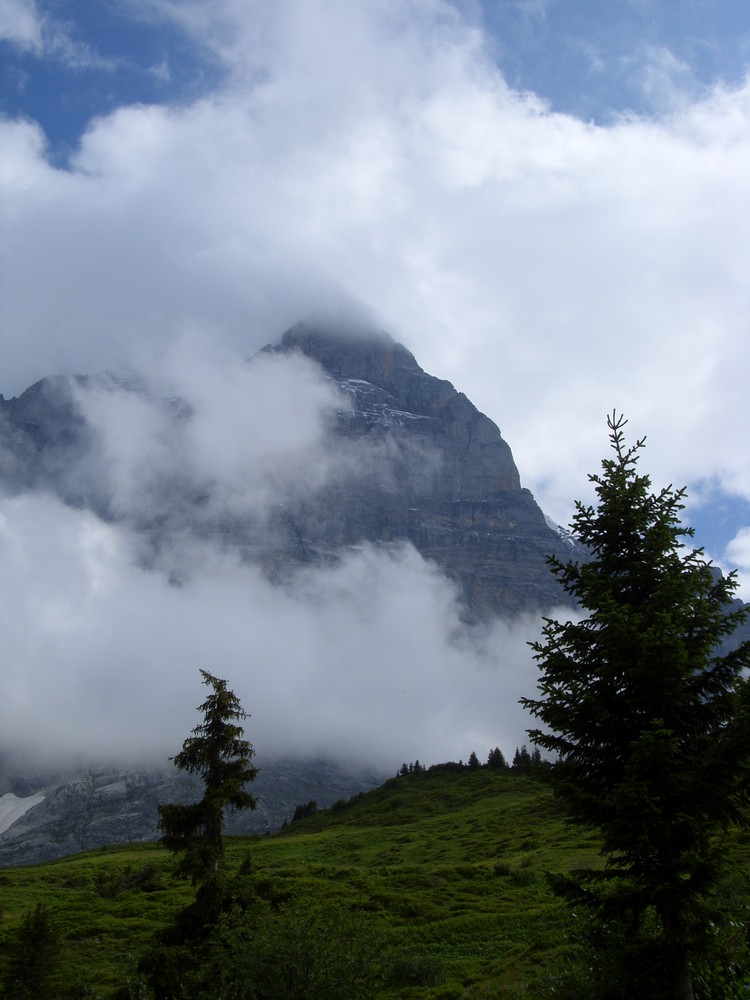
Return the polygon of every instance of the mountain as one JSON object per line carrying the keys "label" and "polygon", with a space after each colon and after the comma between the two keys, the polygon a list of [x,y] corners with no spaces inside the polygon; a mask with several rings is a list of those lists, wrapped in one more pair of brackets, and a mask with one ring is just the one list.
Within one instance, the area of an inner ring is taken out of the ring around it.
{"label": "mountain", "polygon": [[[408,542],[456,583],[467,623],[483,622],[495,616],[544,611],[565,600],[545,561],[548,554],[569,557],[572,542],[549,525],[529,490],[522,488],[511,450],[496,425],[449,383],[425,373],[411,353],[384,332],[355,337],[299,323],[261,355],[288,355],[299,353],[317,365],[338,391],[339,404],[330,415],[326,447],[338,459],[324,483],[282,498],[261,516],[250,510],[230,510],[207,502],[207,486],[186,482],[178,473],[158,482],[159,504],[123,512],[108,494],[98,428],[88,420],[80,403],[81,393],[92,388],[116,389],[135,396],[147,393],[139,382],[87,377],[43,379],[11,401],[0,398],[0,435],[5,443],[0,458],[0,485],[7,491],[46,490],[73,506],[87,508],[112,521],[126,516],[155,550],[173,533],[191,531],[198,536],[217,538],[263,568],[269,578],[285,583],[300,566],[336,560],[342,553],[367,541],[379,546]],[[177,398],[157,401],[175,424],[190,419],[189,406]]]}
{"label": "mountain", "polygon": [[354,339],[299,324],[284,335],[279,345],[265,350],[286,353],[298,351],[321,366],[349,405],[338,410],[331,439],[358,448],[360,470],[353,490],[351,481],[329,484],[316,499],[288,507],[276,520],[286,554],[296,548],[299,558],[314,560],[365,540],[379,545],[406,540],[458,584],[466,621],[475,622],[496,616],[548,609],[565,598],[545,562],[548,553],[570,556],[570,541],[550,527],[529,490],[522,488],[511,450],[496,425],[448,382],[425,373],[409,351],[384,333]]}
{"label": "mountain", "polygon": [[[31,864],[113,844],[156,840],[160,835],[157,825],[158,803],[199,801],[204,791],[200,781],[175,769],[155,766],[125,769],[111,764],[101,764],[62,773],[41,773],[19,777],[0,776],[0,867]],[[266,834],[277,829],[292,818],[296,806],[312,801],[322,808],[378,785],[384,776],[365,771],[353,771],[325,761],[287,761],[262,761],[252,790],[257,800],[257,809],[226,816],[225,830],[230,834]],[[19,816],[7,825],[2,820],[12,807]]]}
{"label": "mountain", "polygon": [[[168,434],[188,427],[193,416],[190,402],[173,394],[155,395],[146,382],[109,376],[46,377],[15,399],[0,399],[0,489],[7,494],[51,493],[71,507],[90,510],[109,522],[123,521],[142,541],[141,559],[146,563],[190,534],[236,551],[282,587],[303,567],[333,562],[366,543],[381,547],[409,543],[455,582],[466,623],[484,622],[495,616],[544,611],[563,599],[545,561],[548,553],[570,555],[572,543],[549,525],[530,492],[522,487],[510,448],[496,426],[450,383],[425,373],[411,353],[385,333],[352,336],[300,323],[247,362],[249,366],[286,358],[316,368],[334,402],[326,412],[321,456],[328,473],[304,488],[284,490],[262,512],[217,501],[218,485],[184,475],[179,464],[153,462],[157,474],[126,504],[111,486],[111,464],[102,412],[130,421],[141,403],[158,412]],[[0,810],[9,822],[0,823],[0,865],[36,861],[111,843],[156,838],[156,803],[193,796],[196,789],[171,769],[134,770],[98,765],[66,773],[0,778]],[[374,777],[333,765],[297,761],[265,764],[258,779],[259,810],[246,815],[237,830],[261,833],[279,827],[297,805],[313,799],[323,806],[372,785]],[[125,410],[95,410],[86,404],[99,397],[124,402]],[[230,437],[254,434],[252,425],[219,429]],[[146,447],[131,427],[129,440]]]}
{"label": "mountain", "polygon": [[[545,559],[553,553],[564,559],[582,555],[569,536],[549,524],[529,491],[523,488],[510,448],[496,425],[449,382],[427,374],[405,347],[381,332],[361,336],[300,323],[246,362],[272,377],[276,360],[315,368],[317,384],[326,387],[321,440],[316,440],[313,463],[293,483],[276,469],[268,481],[276,489],[262,506],[228,501],[217,477],[189,475],[179,438],[195,418],[191,402],[175,393],[156,393],[144,381],[103,376],[52,377],[41,380],[15,399],[0,398],[0,490],[9,495],[43,491],[110,522],[123,522],[140,542],[139,557],[146,566],[191,536],[231,550],[283,587],[303,568],[333,563],[367,543],[377,547],[409,544],[454,582],[466,625],[527,613],[543,613],[566,600]],[[112,843],[156,838],[157,802],[194,798],[199,789],[170,767],[134,770],[111,765],[18,778],[0,764],[0,865],[27,863]],[[228,828],[236,832],[268,832],[291,817],[295,806],[314,799],[323,806],[372,786],[379,777],[320,762],[282,761],[263,764],[256,786],[260,807]],[[118,477],[127,488],[117,492],[107,424],[114,416],[126,429],[131,464]],[[252,422],[216,427],[215,448],[233,454],[240,442],[258,433]],[[169,445],[153,459],[137,418],[158,414],[158,433]],[[258,415],[263,424],[283,419],[283,408]]]}

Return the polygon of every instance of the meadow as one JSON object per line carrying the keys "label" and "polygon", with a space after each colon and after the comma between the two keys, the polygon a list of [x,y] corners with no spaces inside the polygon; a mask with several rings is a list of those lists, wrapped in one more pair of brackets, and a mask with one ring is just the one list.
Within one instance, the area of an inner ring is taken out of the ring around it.
{"label": "meadow", "polygon": [[[443,768],[396,777],[377,789],[292,823],[274,835],[260,838],[227,838],[225,867],[259,902],[244,931],[226,923],[222,967],[237,961],[240,975],[244,950],[264,946],[266,959],[274,948],[277,962],[297,964],[293,986],[278,985],[279,996],[318,996],[302,982],[321,976],[320,965],[356,968],[358,986],[341,995],[482,1000],[550,995],[555,980],[577,956],[575,915],[553,892],[547,877],[599,862],[596,837],[570,825],[547,787],[539,779],[486,769]],[[147,997],[136,971],[138,960],[158,932],[191,898],[191,886],[174,878],[174,860],[156,844],[105,849],[33,867],[0,870],[1,944],[0,969],[22,918],[42,902],[61,942],[52,996],[119,998]],[[747,870],[748,838],[737,837],[735,846],[742,869]]]}

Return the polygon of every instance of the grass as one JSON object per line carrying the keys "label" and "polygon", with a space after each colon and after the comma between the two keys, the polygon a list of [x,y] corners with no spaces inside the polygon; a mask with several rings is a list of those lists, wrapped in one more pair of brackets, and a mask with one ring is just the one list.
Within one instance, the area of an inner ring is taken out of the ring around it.
{"label": "grass", "polygon": [[[230,871],[251,870],[258,892],[295,899],[299,907],[356,915],[367,935],[377,942],[381,965],[392,970],[377,994],[382,997],[469,998],[530,997],[569,951],[570,913],[550,890],[544,873],[563,873],[582,865],[598,864],[597,840],[569,825],[546,787],[536,780],[483,769],[476,771],[431,770],[393,779],[378,789],[292,824],[269,838],[227,838],[226,865]],[[191,899],[190,888],[173,877],[173,860],[157,845],[111,848],[33,867],[0,871],[0,944],[7,942],[25,914],[42,901],[59,929],[64,946],[58,974],[59,996],[112,997],[126,982],[152,935]]]}

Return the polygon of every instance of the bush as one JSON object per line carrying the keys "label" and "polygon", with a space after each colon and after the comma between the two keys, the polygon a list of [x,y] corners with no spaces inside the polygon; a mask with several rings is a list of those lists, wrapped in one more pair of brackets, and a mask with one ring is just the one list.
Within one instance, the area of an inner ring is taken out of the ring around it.
{"label": "bush", "polygon": [[440,985],[446,980],[442,961],[439,957],[431,955],[417,955],[402,953],[391,958],[385,971],[385,977],[388,984],[393,987],[427,987]]}
{"label": "bush", "polygon": [[296,806],[292,818],[292,822],[298,821],[313,815],[317,812],[317,805],[315,800],[310,800],[307,804],[301,804]]}
{"label": "bush", "polygon": [[208,948],[213,968],[204,997],[220,995],[228,1000],[348,1000],[352,997],[365,998],[371,995],[378,947],[377,939],[361,918],[346,913],[302,909],[292,901],[275,908],[260,902],[245,911],[236,908],[221,917]]}
{"label": "bush", "polygon": [[54,1000],[58,995],[53,986],[53,979],[60,952],[59,934],[46,907],[39,902],[35,909],[27,914],[10,943],[8,950],[8,961],[4,983],[3,996],[9,1000]]}

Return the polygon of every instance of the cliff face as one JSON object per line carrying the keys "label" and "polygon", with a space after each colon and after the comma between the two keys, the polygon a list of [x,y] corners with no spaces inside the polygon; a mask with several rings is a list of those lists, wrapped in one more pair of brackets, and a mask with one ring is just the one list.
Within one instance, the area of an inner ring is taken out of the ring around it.
{"label": "cliff face", "polygon": [[[509,448],[496,426],[448,382],[426,374],[404,347],[382,333],[363,340],[348,340],[321,333],[301,324],[284,334],[278,351],[287,352],[297,350],[321,365],[352,403],[352,411],[339,413],[339,435],[397,442],[404,459],[412,458],[412,463],[396,464],[394,484],[408,497],[447,498],[455,501],[490,500],[520,489],[520,479]],[[420,453],[426,458],[418,462]]]}
{"label": "cliff face", "polygon": [[286,333],[279,346],[265,349],[284,352],[299,351],[319,364],[337,384],[346,403],[337,413],[331,437],[352,447],[358,466],[356,474],[341,482],[328,485],[313,501],[287,507],[274,518],[274,529],[285,542],[280,548],[306,561],[324,557],[339,548],[366,540],[378,544],[407,540],[458,584],[467,621],[479,621],[496,615],[545,610],[564,598],[546,563],[547,554],[570,555],[570,543],[550,528],[529,490],[523,489],[510,449],[496,425],[449,383],[426,374],[404,347],[383,334],[360,340],[337,337],[301,324]]}
{"label": "cliff face", "polygon": [[[324,484],[285,497],[259,517],[256,512],[220,511],[178,477],[160,482],[161,510],[129,511],[129,521],[155,549],[172,533],[194,532],[238,550],[246,560],[260,564],[270,578],[284,583],[300,565],[335,560],[348,548],[367,542],[379,545],[409,542],[457,584],[466,621],[477,622],[494,616],[549,609],[565,597],[546,565],[547,554],[570,555],[570,543],[550,528],[529,490],[522,489],[511,451],[495,424],[448,382],[426,374],[409,351],[386,335],[346,336],[299,324],[263,351],[281,355],[299,352],[318,365],[337,390],[340,404],[330,416],[325,447],[338,458]],[[76,403],[77,391],[103,383],[129,393],[144,393],[136,384],[103,380],[50,378],[36,384],[15,400],[0,399],[0,487],[14,491],[41,489],[55,493],[68,504],[89,508],[109,520],[123,516],[102,488],[103,476],[97,475],[97,435]],[[190,418],[178,400],[161,401],[174,422]]]}

